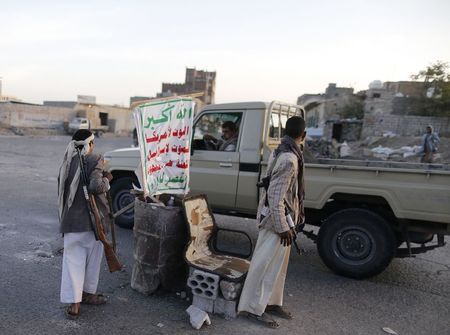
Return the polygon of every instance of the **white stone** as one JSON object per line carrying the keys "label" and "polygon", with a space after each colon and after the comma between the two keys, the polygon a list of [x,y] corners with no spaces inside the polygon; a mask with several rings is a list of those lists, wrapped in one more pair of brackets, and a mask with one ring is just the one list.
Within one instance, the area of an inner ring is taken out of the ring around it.
{"label": "white stone", "polygon": [[204,323],[208,324],[206,325],[211,325],[211,322],[208,314],[204,311],[200,309],[195,306],[191,305],[186,310],[190,317],[190,322],[193,328],[197,329],[197,330],[201,328]]}

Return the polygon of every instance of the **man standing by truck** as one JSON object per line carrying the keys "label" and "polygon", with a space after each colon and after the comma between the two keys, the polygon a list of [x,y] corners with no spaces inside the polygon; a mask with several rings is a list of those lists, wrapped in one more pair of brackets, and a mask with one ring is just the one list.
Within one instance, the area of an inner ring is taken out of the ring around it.
{"label": "man standing by truck", "polygon": [[294,225],[304,222],[304,210],[303,206],[304,192],[303,169],[303,155],[300,146],[305,136],[305,122],[303,118],[294,115],[286,121],[285,135],[282,139],[281,143],[274,152],[267,175],[271,179],[266,194],[264,190],[260,201],[257,214],[260,229],[257,242],[238,306],[238,312],[246,315],[257,320],[271,328],[278,328],[279,324],[268,314],[287,319],[292,319],[292,314],[282,307],[283,301],[283,293],[291,246],[294,238]]}

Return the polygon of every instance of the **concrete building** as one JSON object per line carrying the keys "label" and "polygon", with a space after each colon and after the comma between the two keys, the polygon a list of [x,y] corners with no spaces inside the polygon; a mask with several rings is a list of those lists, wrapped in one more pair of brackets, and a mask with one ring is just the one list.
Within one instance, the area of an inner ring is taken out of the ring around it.
{"label": "concrete building", "polygon": [[148,100],[153,99],[153,97],[145,96],[132,96],[131,98],[130,96],[130,101],[129,103],[130,109],[134,103],[136,103]]}
{"label": "concrete building", "polygon": [[71,108],[49,106],[13,101],[7,101],[3,102],[0,102],[0,125],[4,127],[47,129],[63,132],[65,123],[68,123],[76,115],[75,111]]}
{"label": "concrete building", "polygon": [[427,88],[424,82],[412,82],[406,81],[381,83],[380,81],[375,81],[369,84],[369,89],[365,92],[366,98],[364,102],[364,115],[362,137],[375,136],[381,136],[386,132],[391,132],[403,136],[418,136],[424,133],[425,126],[429,124],[442,136],[450,136],[450,123],[448,117],[439,117],[421,116],[421,109],[424,105],[420,103],[427,93]]}
{"label": "concrete building", "polygon": [[185,83],[162,83],[162,92],[158,94],[158,97],[166,97],[174,95],[179,95],[195,93],[203,93],[203,95],[198,97],[204,104],[211,104],[215,102],[215,88],[216,72],[210,72],[201,70],[197,70],[194,68],[186,68]]}
{"label": "concrete building", "polygon": [[[128,134],[134,129],[134,121],[132,115],[132,111],[128,108],[114,106],[95,104],[78,103],[59,101],[53,101],[46,105],[33,104],[13,101],[0,102],[0,126],[6,127],[44,129],[52,130],[63,133],[67,128],[68,123],[75,117],[88,117],[93,125],[107,125],[110,132],[118,134]],[[69,105],[74,107],[64,107]]]}
{"label": "concrete building", "polygon": [[332,120],[338,120],[341,118],[339,114],[340,110],[357,98],[353,93],[353,88],[339,87],[334,83],[330,83],[326,89],[324,94],[305,94],[297,98],[297,104],[304,106],[307,113],[307,127],[325,128],[326,122]]}
{"label": "concrete building", "polygon": [[43,104],[44,106],[63,107],[68,108],[72,108],[72,109],[76,106],[77,102],[78,101],[44,101]]}

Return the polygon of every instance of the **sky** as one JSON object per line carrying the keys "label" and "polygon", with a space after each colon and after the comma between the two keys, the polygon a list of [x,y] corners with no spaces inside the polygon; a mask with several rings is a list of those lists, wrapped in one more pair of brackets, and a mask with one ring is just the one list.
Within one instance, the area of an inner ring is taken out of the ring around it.
{"label": "sky", "polygon": [[0,73],[3,95],[14,96],[27,102],[41,103],[45,100],[75,101],[78,94],[96,96],[98,103],[128,106],[130,96],[154,96],[161,91],[161,82],[185,82],[185,67],[195,67],[200,70],[216,71],[216,102],[261,101],[279,100],[295,103],[298,96],[307,93],[323,93],[329,82],[342,87],[352,87],[357,91],[366,89],[372,80],[391,81],[409,80],[410,75],[418,72],[437,60],[450,62],[450,0],[362,0],[320,1],[287,0],[167,1],[100,1],[92,0],[63,1],[20,1],[0,0]]}

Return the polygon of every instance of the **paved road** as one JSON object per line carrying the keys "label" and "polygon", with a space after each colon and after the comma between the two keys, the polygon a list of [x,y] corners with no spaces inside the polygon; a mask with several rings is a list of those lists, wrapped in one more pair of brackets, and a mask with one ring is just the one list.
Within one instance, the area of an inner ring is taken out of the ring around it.
{"label": "paved road", "polygon": [[[162,293],[146,297],[130,288],[130,276],[132,265],[133,240],[132,231],[118,228],[119,255],[126,265],[123,272],[110,274],[103,265],[99,290],[110,296],[110,303],[100,307],[83,307],[82,315],[78,321],[66,321],[59,297],[62,237],[57,233],[56,175],[68,137],[28,137],[0,136],[0,283],[0,334],[152,334],[198,333],[189,326],[185,310],[190,304],[175,294]],[[313,243],[303,237],[299,240],[304,250],[303,255],[292,254],[286,286],[285,303],[294,313],[295,321],[280,321],[284,332],[290,334],[384,334],[382,327],[389,327],[399,334],[450,334],[450,250],[448,246],[412,259],[395,259],[384,273],[372,279],[361,281],[352,280],[334,275],[321,263]],[[219,334],[242,334],[278,333],[282,330],[268,330],[244,318],[229,321],[213,315],[212,325],[201,332]],[[240,227],[256,236],[255,221],[218,215],[218,225]],[[130,145],[131,138],[102,138],[96,140],[96,150],[103,151]]]}

